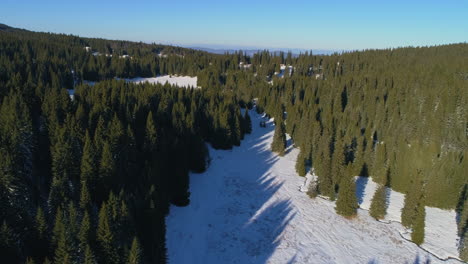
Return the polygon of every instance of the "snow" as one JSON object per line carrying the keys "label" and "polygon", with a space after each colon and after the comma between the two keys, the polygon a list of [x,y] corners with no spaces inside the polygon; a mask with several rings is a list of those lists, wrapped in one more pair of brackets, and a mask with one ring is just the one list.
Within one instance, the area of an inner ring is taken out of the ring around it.
{"label": "snow", "polygon": [[439,257],[446,258],[450,256],[458,256],[457,248],[459,241],[456,219],[456,212],[453,210],[448,211],[437,208],[427,207],[425,209],[426,213],[425,228],[425,241],[421,246],[431,252],[436,253]]}
{"label": "snow", "polygon": [[93,86],[98,82],[94,81],[83,80],[83,84],[90,85],[88,86]]}
{"label": "snow", "polygon": [[69,96],[71,100],[75,100],[74,99],[75,90],[73,89],[67,89]]}
{"label": "snow", "polygon": [[155,83],[164,84],[167,82],[171,85],[175,85],[181,87],[190,87],[201,88],[197,86],[197,77],[183,76],[167,75],[163,75],[165,76],[161,76],[148,78],[137,77],[132,79],[124,79],[127,81],[137,83],[142,83],[147,82],[155,84]]}
{"label": "snow", "polygon": [[[291,140],[288,140],[288,148],[284,157],[279,157],[270,151],[274,127],[272,121],[268,119],[266,128],[260,128],[259,123],[262,117],[251,111],[253,133],[245,137],[241,146],[227,151],[210,149],[211,165],[205,173],[190,175],[191,204],[185,208],[172,206],[167,219],[167,243],[169,264],[184,263],[380,263],[442,263],[443,261],[404,238],[399,232],[405,229],[397,222],[379,222],[370,217],[367,210],[359,209],[357,218],[349,220],[337,215],[334,210],[335,202],[320,198],[310,199],[304,191],[305,180],[313,178],[309,173],[306,178],[298,176],[295,170],[295,161],[299,151],[291,146]],[[368,207],[375,188],[369,179],[361,191],[361,207]],[[394,214],[401,207],[397,204],[402,197],[391,192],[390,196],[389,213]],[[436,241],[430,238],[433,227],[429,222],[426,226],[427,239]],[[445,231],[434,229],[434,234],[439,234],[439,238],[444,238]],[[445,224],[447,219],[437,216],[438,222],[433,225]],[[428,209],[428,220],[435,216]],[[456,260],[448,259],[447,263],[460,263]],[[442,247],[437,242],[434,249],[438,250]],[[393,219],[395,215],[390,215],[388,219]]]}
{"label": "snow", "polygon": [[[456,218],[456,212],[453,210],[444,210],[426,206],[425,209],[426,213],[425,224],[425,234],[424,243],[420,246],[425,250],[429,251],[438,257],[444,259],[451,257],[458,257],[458,238]],[[365,177],[356,177],[356,192],[361,209],[369,210],[372,198],[378,186],[371,178]],[[388,205],[387,212],[384,222],[401,222],[401,211],[404,205],[404,199],[405,195],[387,188]],[[410,240],[411,238],[411,232],[400,225],[399,229],[402,236]]]}

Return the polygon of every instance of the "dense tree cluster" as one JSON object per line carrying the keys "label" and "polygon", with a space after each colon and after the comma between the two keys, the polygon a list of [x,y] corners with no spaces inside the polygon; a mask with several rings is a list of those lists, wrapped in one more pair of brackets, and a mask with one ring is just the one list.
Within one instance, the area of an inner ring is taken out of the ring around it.
{"label": "dense tree cluster", "polygon": [[[209,157],[205,141],[210,142],[213,147],[226,149],[239,144],[245,133],[249,133],[251,129],[249,113],[242,115],[236,95],[229,90],[201,89],[185,89],[167,85],[135,84],[114,80],[101,81],[94,86],[77,84],[68,69],[78,68],[79,61],[90,56],[75,42],[90,41],[68,36],[22,32],[0,32],[0,157],[0,252],[5,263],[31,262],[40,263],[165,263],[165,219],[170,203],[181,206],[189,204],[189,171],[202,172],[208,167]],[[65,88],[75,88],[75,94],[72,100]],[[97,69],[109,69],[100,65]]]}
{"label": "dense tree cluster", "polygon": [[[48,261],[117,262],[164,261],[164,219],[169,203],[184,205],[189,202],[188,171],[202,172],[207,166],[206,140],[216,148],[229,148],[237,144],[252,129],[248,109],[243,115],[238,105],[250,108],[254,100],[258,112],[265,112],[276,119],[275,139],[271,149],[279,153],[284,153],[286,131],[300,150],[295,169],[303,176],[311,167],[319,178],[312,183],[311,196],[322,195],[337,200],[337,212],[351,218],[357,211],[354,176],[370,176],[381,185],[374,197],[371,210],[375,218],[385,217],[386,187],[405,193],[404,225],[413,228],[413,241],[421,244],[424,231],[424,207],[457,208],[462,257],[468,255],[466,245],[468,210],[466,193],[468,164],[468,100],[466,72],[467,44],[365,51],[319,56],[307,52],[299,56],[262,51],[250,57],[241,52],[219,55],[176,47],[24,31],[0,25],[0,174],[0,245],[4,256],[42,262],[46,256]],[[201,90],[177,89],[168,85],[134,85],[112,79],[155,76],[161,74],[197,75]],[[80,85],[84,80],[101,82],[94,86]],[[71,101],[65,88],[77,90]]]}

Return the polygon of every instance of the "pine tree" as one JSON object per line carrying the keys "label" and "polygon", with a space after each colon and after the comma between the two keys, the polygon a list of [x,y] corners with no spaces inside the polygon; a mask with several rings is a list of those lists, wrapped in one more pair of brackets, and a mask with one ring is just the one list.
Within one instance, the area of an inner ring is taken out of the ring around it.
{"label": "pine tree", "polygon": [[134,237],[131,248],[129,254],[127,262],[127,264],[138,264],[142,263],[141,251],[139,243],[136,237]]}
{"label": "pine tree", "polygon": [[[80,178],[82,186],[86,186],[86,188],[91,188],[90,191],[94,193],[94,187],[97,183],[97,173],[96,158],[97,158],[95,149],[93,145],[93,141],[91,139],[88,132],[86,132],[85,139],[85,143],[83,149],[83,155],[82,155],[80,171],[81,171]],[[84,182],[88,183],[87,186]]]}
{"label": "pine tree", "polygon": [[105,142],[103,148],[102,155],[100,163],[99,172],[99,187],[98,191],[101,202],[109,192],[112,188],[113,184],[113,178],[115,171],[115,164],[110,145],[108,142]]}
{"label": "pine tree", "polygon": [[80,229],[78,233],[78,238],[80,247],[83,251],[92,241],[91,234],[91,226],[90,217],[88,211],[85,211],[81,222]]}
{"label": "pine tree", "polygon": [[306,160],[307,162],[306,152],[305,148],[300,148],[300,151],[296,161],[296,165],[295,167],[297,172],[299,176],[305,176],[306,174]]}
{"label": "pine tree", "polygon": [[147,117],[145,134],[144,147],[145,150],[147,155],[152,153],[157,149],[158,139],[158,133],[154,123],[153,115],[151,111],[150,111]]}
{"label": "pine tree", "polygon": [[54,262],[57,263],[61,263],[65,264],[72,263],[71,255],[71,249],[69,244],[70,242],[68,237],[67,236],[66,232],[61,232],[57,242],[57,246],[54,255]]}
{"label": "pine tree", "polygon": [[356,195],[356,187],[354,177],[350,176],[343,177],[339,186],[338,198],[336,204],[335,208],[337,213],[348,218],[355,216],[357,212],[358,205]]}
{"label": "pine tree", "polygon": [[84,253],[83,264],[95,264],[97,263],[95,259],[95,257],[89,245],[86,245],[85,248]]}
{"label": "pine tree", "polygon": [[44,213],[41,207],[38,207],[38,208],[35,219],[36,229],[38,233],[38,238],[43,242],[45,242],[47,234],[48,234],[47,230],[48,228],[47,223],[45,218]]}
{"label": "pine tree", "polygon": [[282,157],[285,153],[286,143],[285,126],[281,115],[279,115],[275,122],[276,124],[275,131],[272,144],[271,147],[272,151],[278,153]]}
{"label": "pine tree", "polygon": [[99,214],[99,220],[97,232],[97,240],[99,247],[100,251],[99,255],[102,263],[107,263],[111,264],[114,263],[118,263],[119,261],[118,255],[115,246],[115,238],[110,225],[110,222],[106,203],[104,202],[101,207]]}
{"label": "pine tree", "polygon": [[82,210],[87,210],[91,209],[91,199],[90,194],[88,189],[88,185],[87,181],[82,181],[81,183],[81,187],[80,200],[79,205]]}
{"label": "pine tree", "polygon": [[57,247],[58,241],[63,233],[65,232],[65,221],[63,212],[61,208],[62,207],[58,207],[56,211],[54,226],[52,232],[52,248],[53,248]]}
{"label": "pine tree", "polygon": [[466,234],[468,231],[468,199],[464,201],[464,204],[460,214],[458,225],[458,232],[460,236],[463,236],[465,232]]}
{"label": "pine tree", "polygon": [[413,227],[414,222],[417,216],[418,209],[418,205],[422,202],[424,194],[424,185],[421,181],[419,176],[414,180],[413,180],[405,196],[405,200],[401,215],[402,225],[408,228]]}
{"label": "pine tree", "polygon": [[418,245],[422,244],[424,240],[424,236],[425,232],[424,233],[425,225],[425,208],[424,199],[425,198],[421,199],[417,207],[415,218],[413,224],[413,229],[411,235],[411,237],[412,241]]}
{"label": "pine tree", "polygon": [[387,199],[387,187],[383,185],[379,185],[379,186],[375,192],[373,197],[369,211],[369,213],[373,218],[378,219],[382,219],[384,218],[386,214],[387,204],[386,205]]}
{"label": "pine tree", "polygon": [[460,246],[460,258],[465,261],[468,261],[468,232],[465,232],[463,236],[459,239],[461,239]]}

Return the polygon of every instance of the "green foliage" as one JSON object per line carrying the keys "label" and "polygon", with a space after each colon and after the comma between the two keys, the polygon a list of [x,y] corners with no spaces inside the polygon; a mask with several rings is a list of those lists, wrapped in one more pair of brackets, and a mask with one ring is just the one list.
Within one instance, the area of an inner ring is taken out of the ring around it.
{"label": "green foliage", "polygon": [[143,263],[142,259],[140,246],[138,241],[136,237],[135,237],[132,242],[131,248],[129,253],[127,262],[125,263],[132,264],[138,264]]}
{"label": "green foliage", "polygon": [[425,214],[425,208],[424,203],[425,202],[421,201],[417,208],[417,210],[415,218],[413,224],[413,229],[411,235],[411,240],[418,245],[420,245],[424,242]]}
{"label": "green foliage", "polygon": [[104,202],[101,207],[99,214],[99,218],[97,231],[97,235],[96,239],[99,246],[100,254],[100,262],[105,263],[119,263],[119,257],[116,248],[115,237],[112,231],[109,216],[108,209],[106,203]]}
{"label": "green foliage", "polygon": [[78,233],[78,237],[79,245],[82,251],[83,250],[85,249],[93,242],[92,237],[92,231],[91,220],[88,211],[85,211],[83,218],[82,217],[80,228]]}
{"label": "green foliage", "polygon": [[[97,174],[97,167],[96,160],[97,156],[94,145],[88,132],[86,132],[84,145],[82,157],[81,162],[80,173],[81,171],[80,178],[82,185],[82,195],[87,195],[89,194],[83,193],[83,187],[87,189],[90,186],[92,186],[91,192],[95,191],[93,190],[94,186],[96,186],[98,177]],[[84,203],[87,203],[90,198],[89,196],[85,196],[86,201],[85,199]]]}
{"label": "green foliage", "polygon": [[[359,173],[370,175],[381,184],[407,194],[403,219],[418,231],[418,192],[425,193],[425,205],[451,209],[465,201],[459,194],[466,182],[468,167],[466,140],[467,101],[466,82],[458,72],[465,67],[464,55],[468,50],[467,44],[385,50],[370,50],[322,56],[306,53],[297,57],[271,54],[267,50],[250,56],[241,52],[219,55],[177,47],[24,31],[0,29],[0,176],[0,218],[5,224],[2,228],[2,261],[11,262],[31,256],[37,261],[59,257],[78,263],[87,255],[101,261],[105,235],[96,243],[98,221],[103,221],[95,212],[107,198],[107,220],[115,252],[123,263],[135,235],[141,243],[141,251],[150,263],[165,262],[165,216],[171,202],[181,205],[189,203],[189,171],[203,172],[208,165],[207,141],[215,148],[227,149],[239,144],[244,134],[249,132],[248,110],[242,117],[239,107],[256,98],[256,110],[274,116],[277,121],[275,136],[279,151],[284,153],[285,133],[289,133],[307,160],[311,162],[318,178],[310,189],[313,197],[319,193],[334,199],[336,190],[344,192],[348,185],[339,183]],[[169,85],[133,84],[113,79],[150,76],[173,74],[196,76],[202,89],[175,89]],[[295,66],[292,75],[277,79],[273,74],[281,63]],[[460,237],[466,237],[466,220],[459,221]],[[85,50],[85,45],[104,55],[94,56]],[[47,227],[53,227],[52,235],[40,239]],[[461,219],[466,219],[466,210],[456,209]],[[76,90],[73,101],[64,88]],[[83,80],[100,81],[92,88]],[[38,243],[44,244],[45,250],[38,250]],[[239,67],[240,61],[251,67]],[[101,235],[107,229],[101,223]],[[35,211],[39,204],[44,212]],[[120,194],[111,198],[111,191]]]}
{"label": "green foliage", "polygon": [[275,125],[275,130],[271,147],[272,151],[277,153],[281,156],[285,155],[286,141],[286,134],[284,122],[282,118],[282,115],[280,114],[275,122],[276,126]]}
{"label": "green foliage", "polygon": [[308,159],[306,156],[306,150],[305,150],[301,148],[299,154],[297,158],[295,167],[297,172],[299,176],[305,176],[306,174],[306,163]]}
{"label": "green foliage", "polygon": [[93,253],[89,245],[86,245],[84,252],[83,264],[96,264],[97,262]]}
{"label": "green foliage", "polygon": [[468,261],[468,232],[465,232],[465,233],[462,238],[461,236],[460,253],[460,258],[464,261]]}
{"label": "green foliage", "polygon": [[353,217],[357,214],[357,210],[358,206],[356,195],[356,187],[354,177],[347,176],[342,178],[339,188],[338,196],[335,209],[337,213],[345,217],[349,218]]}
{"label": "green foliage", "polygon": [[47,223],[45,218],[44,213],[41,207],[38,207],[35,220],[36,228],[38,235],[39,239],[44,240],[41,242],[46,242],[44,241],[47,237],[48,233],[48,228]]}
{"label": "green foliage", "polygon": [[404,206],[402,209],[401,219],[402,221],[402,225],[408,228],[412,228],[418,215],[418,209],[424,201],[424,195],[423,182],[416,180],[412,182],[410,190],[406,193]]}
{"label": "green foliage", "polygon": [[382,219],[385,217],[387,208],[387,187],[383,185],[379,185],[373,196],[371,204],[369,211],[370,216],[371,216],[376,219]]}

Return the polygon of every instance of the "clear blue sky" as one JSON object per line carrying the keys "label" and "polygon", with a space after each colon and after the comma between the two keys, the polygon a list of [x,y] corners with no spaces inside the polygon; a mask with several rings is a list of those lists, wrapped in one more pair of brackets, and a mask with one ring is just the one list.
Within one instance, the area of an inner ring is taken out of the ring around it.
{"label": "clear blue sky", "polygon": [[74,34],[83,36],[185,45],[194,45],[209,44],[242,47],[294,48],[315,49],[357,49],[431,45],[462,42],[468,41],[468,0],[445,0],[441,1],[399,0],[386,1],[372,0],[325,1],[305,0],[239,0],[235,1],[225,0],[153,0],[115,1],[99,0],[92,1],[84,0],[73,1],[63,0],[0,0],[0,23],[31,30]]}

